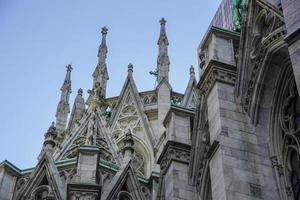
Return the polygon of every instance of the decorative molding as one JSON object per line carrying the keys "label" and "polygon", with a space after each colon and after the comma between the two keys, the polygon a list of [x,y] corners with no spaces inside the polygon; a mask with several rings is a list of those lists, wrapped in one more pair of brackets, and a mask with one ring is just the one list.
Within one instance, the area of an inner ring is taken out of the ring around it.
{"label": "decorative molding", "polygon": [[299,103],[299,97],[294,78],[291,65],[283,65],[278,85],[273,98],[275,99],[271,114],[272,117],[270,121],[271,145],[271,152],[274,156],[270,156],[271,163],[276,175],[276,180],[280,195],[284,199],[291,199],[289,198],[297,199],[300,197],[298,193],[300,187],[295,180],[297,180],[299,176],[298,174],[299,170],[299,153],[300,147],[299,143],[300,139],[299,135],[300,131],[300,126],[298,118],[299,112],[297,106]]}
{"label": "decorative molding", "polygon": [[69,200],[76,199],[85,199],[96,200],[100,199],[101,191],[102,187],[100,185],[92,184],[76,184],[72,183],[67,185],[67,199],[71,199]]}
{"label": "decorative molding", "polygon": [[188,164],[190,163],[190,154],[191,146],[189,145],[173,141],[168,141],[165,146],[163,151],[160,156],[158,160],[158,164],[160,164],[160,169],[161,167],[162,174],[166,174],[165,173],[172,161]]}
{"label": "decorative molding", "polygon": [[235,83],[236,77],[236,67],[231,65],[227,64],[214,60],[210,60],[198,84],[198,88],[199,88],[201,94],[205,95],[209,93],[213,86],[216,81],[218,81],[232,85],[236,84]]}
{"label": "decorative molding", "polygon": [[244,27],[242,38],[245,43],[241,45],[240,50],[244,54],[240,56],[238,68],[240,70],[238,83],[237,84],[237,96],[241,91],[241,102],[244,109],[250,116],[251,120],[255,122],[256,116],[256,107],[259,101],[260,87],[260,83],[263,79],[266,66],[267,66],[271,56],[277,51],[284,46],[284,38],[286,34],[286,30],[284,26],[284,21],[282,13],[277,8],[265,1],[255,0],[249,6],[251,12],[248,13],[247,18],[249,21]]}

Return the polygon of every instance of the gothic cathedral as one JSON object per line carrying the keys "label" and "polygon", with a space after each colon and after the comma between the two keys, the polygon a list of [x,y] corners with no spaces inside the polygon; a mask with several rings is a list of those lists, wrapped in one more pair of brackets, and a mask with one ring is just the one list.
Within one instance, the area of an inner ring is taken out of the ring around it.
{"label": "gothic cathedral", "polygon": [[56,113],[56,122],[52,123],[46,132],[42,149],[38,157],[38,164],[33,168],[22,170],[6,160],[0,164],[0,200],[240,200],[300,200],[300,11],[300,0],[222,0],[220,5],[210,25],[197,50],[200,75],[196,75],[192,65],[187,73],[190,78],[184,93],[175,92],[169,82],[170,60],[168,54],[169,43],[166,32],[166,21],[163,17],[160,21],[160,34],[158,40],[158,53],[156,70],[151,73],[157,77],[157,85],[153,90],[138,92],[134,79],[134,68],[132,64],[128,64],[128,72],[119,96],[107,97],[106,92],[109,76],[106,60],[108,49],[106,44],[107,28],[102,28],[102,38],[98,53],[98,62],[92,75],[93,83],[87,99],[83,98],[83,90],[79,89],[72,107],[70,107],[71,79],[72,66],[68,64]]}

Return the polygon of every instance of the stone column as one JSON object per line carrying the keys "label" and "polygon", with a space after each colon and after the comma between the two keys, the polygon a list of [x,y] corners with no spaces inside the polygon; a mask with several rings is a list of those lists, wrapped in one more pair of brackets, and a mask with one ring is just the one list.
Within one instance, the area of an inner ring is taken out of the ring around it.
{"label": "stone column", "polygon": [[78,150],[77,169],[77,173],[75,179],[72,183],[68,184],[67,191],[68,195],[68,199],[75,199],[84,195],[86,195],[85,198],[92,200],[96,200],[100,199],[101,191],[101,187],[99,177],[98,175],[100,151],[98,147],[94,145],[82,145]]}
{"label": "stone column", "polygon": [[164,133],[165,129],[164,125],[163,127],[163,122],[166,116],[166,115],[170,108],[171,102],[170,104],[171,98],[171,88],[169,84],[166,80],[164,80],[158,85],[157,89],[158,103],[157,101],[158,109],[158,137],[159,137]]}
{"label": "stone column", "polygon": [[187,200],[194,199],[194,187],[188,183],[188,167],[190,160],[190,145],[185,144],[172,141],[168,141],[162,154],[158,162],[160,163],[161,167],[161,176],[160,191],[160,199],[169,200]]}
{"label": "stone column", "polygon": [[226,32],[213,26],[207,35],[202,46],[202,51],[206,52],[205,59],[205,64],[202,69],[203,73],[202,77],[198,85],[201,93],[206,97],[207,107],[207,116],[209,125],[210,147],[208,154],[211,183],[212,199],[215,200],[267,199],[280,199],[277,194],[270,194],[270,189],[268,186],[270,179],[265,178],[272,173],[268,153],[268,149],[259,146],[255,132],[246,115],[234,99],[234,89],[236,77],[236,65],[234,61],[234,42],[239,42],[236,33]]}
{"label": "stone column", "polygon": [[190,117],[194,115],[191,111],[176,107],[172,107],[168,113],[164,122],[166,129],[166,142],[161,152],[159,150],[159,155],[158,164],[160,164],[161,171],[161,175],[159,189],[159,199],[170,200],[188,200],[195,199],[195,188],[189,184],[188,177],[188,171],[190,160],[190,148],[191,150],[190,133],[191,128],[190,125]]}
{"label": "stone column", "polygon": [[282,7],[284,16],[285,24],[287,31],[287,35],[285,39],[286,42],[288,43],[290,56],[293,67],[294,74],[297,86],[298,92],[299,94],[300,92],[300,14],[299,9],[300,11],[300,5],[299,0],[282,0]]}
{"label": "stone column", "polygon": [[15,186],[17,178],[16,174],[11,170],[10,171],[8,166],[11,164],[7,161],[2,162],[4,163],[0,163],[0,199],[3,200],[11,200],[13,196]]}

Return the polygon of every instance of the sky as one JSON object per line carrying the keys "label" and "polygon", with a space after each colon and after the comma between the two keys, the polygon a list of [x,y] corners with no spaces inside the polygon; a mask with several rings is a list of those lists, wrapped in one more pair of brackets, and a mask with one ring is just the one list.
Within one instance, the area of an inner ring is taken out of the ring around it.
{"label": "sky", "polygon": [[133,76],[139,91],[152,90],[155,84],[155,77],[151,76],[148,71],[155,70],[158,52],[157,42],[159,34],[159,21],[162,16],[167,20],[166,29],[169,42],[170,72],[169,77],[173,90],[183,93],[187,85],[190,65],[194,65],[198,74],[197,48],[208,27],[221,0],[129,0],[125,1],[109,0],[91,0],[87,1],[75,0],[25,0],[0,0],[0,125],[0,162],[6,159],[21,169],[33,167],[37,164],[37,157],[41,150],[44,139],[44,135],[53,120],[55,122],[55,114],[60,95],[60,89],[65,76],[65,66],[70,63],[73,67],[72,76],[72,93],[70,99],[71,106],[79,88],[83,88],[85,100],[87,96],[87,91],[92,85],[92,74],[97,62],[97,54],[101,36],[101,27],[107,26],[108,30],[107,41],[108,51],[107,62],[109,77],[107,92],[108,97],[119,95],[127,74],[127,67],[130,62],[134,67]]}

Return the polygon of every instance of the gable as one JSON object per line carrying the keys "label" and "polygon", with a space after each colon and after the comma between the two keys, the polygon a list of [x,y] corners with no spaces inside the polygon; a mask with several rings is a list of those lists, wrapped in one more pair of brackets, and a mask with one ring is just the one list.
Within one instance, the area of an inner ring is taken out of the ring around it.
{"label": "gable", "polygon": [[115,199],[123,199],[140,200],[144,199],[144,197],[140,189],[140,185],[135,173],[131,165],[131,160],[122,163],[120,170],[119,170],[109,184],[105,185],[103,189],[103,193],[101,199],[108,199],[106,200]]}
{"label": "gable", "polygon": [[187,108],[196,109],[198,96],[197,97],[197,92],[193,87],[193,89],[189,98],[186,105]]}
{"label": "gable", "polygon": [[[112,129],[112,137],[116,140],[122,136],[129,129],[131,130],[133,134],[142,134],[141,132],[145,131],[141,121],[142,121],[140,117],[140,113],[138,113],[138,109],[135,101],[134,101],[132,92],[130,90],[126,90],[124,99],[120,105],[118,113],[115,121],[112,126],[111,131]],[[144,135],[140,135],[140,137],[144,137]]]}
{"label": "gable", "polygon": [[153,148],[155,140],[149,121],[144,112],[144,108],[138,92],[132,78],[127,77],[121,93],[119,97],[116,109],[114,112],[111,123],[111,127],[112,137],[116,144],[118,144],[119,149],[121,149],[123,142],[122,142],[126,132],[130,129],[132,134],[135,141],[134,168],[138,171],[139,175],[144,176],[150,175],[150,169],[154,161]]}
{"label": "gable", "polygon": [[186,89],[182,103],[182,105],[183,107],[195,109],[197,104],[198,94],[196,86],[197,84],[195,79],[194,78],[190,79],[190,80]]}
{"label": "gable", "polygon": [[102,116],[97,109],[93,111],[89,110],[87,115],[83,117],[81,121],[79,126],[73,129],[74,130],[71,135],[69,139],[64,143],[62,148],[60,152],[56,156],[57,159],[68,159],[76,157],[77,155],[78,148],[86,143],[87,139],[87,131],[88,133],[92,121],[93,130],[97,131],[96,132],[95,143],[100,149],[100,157],[104,160],[114,163],[118,164],[120,163],[119,158],[117,145],[111,140],[111,134],[110,130],[105,125],[105,121]]}
{"label": "gable", "polygon": [[24,187],[19,193],[15,199],[19,200],[20,199],[44,199],[42,198],[62,200],[66,199],[66,189],[64,184],[63,184],[58,171],[54,163],[54,161],[50,153],[46,149],[42,154],[38,163],[34,170],[30,176],[28,182]]}

